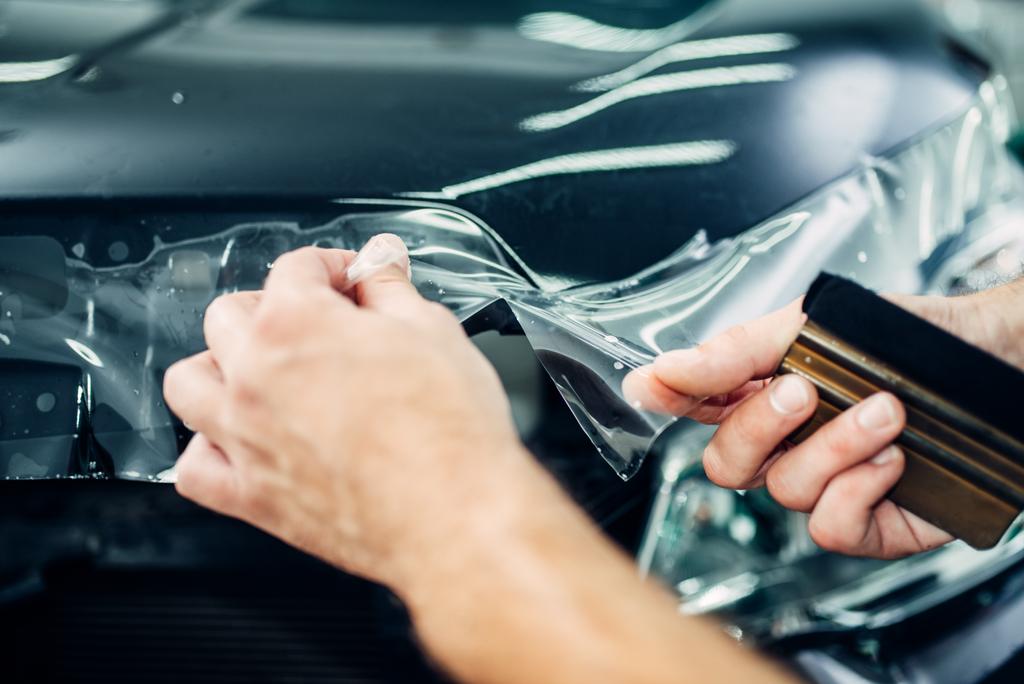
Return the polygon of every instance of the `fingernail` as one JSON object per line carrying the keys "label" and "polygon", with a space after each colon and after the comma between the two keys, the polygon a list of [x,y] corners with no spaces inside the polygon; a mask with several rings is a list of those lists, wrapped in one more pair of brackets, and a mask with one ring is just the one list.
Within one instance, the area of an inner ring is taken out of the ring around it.
{"label": "fingernail", "polygon": [[892,399],[889,395],[877,394],[869,398],[860,405],[856,412],[856,420],[859,425],[867,430],[878,431],[892,426],[897,420],[897,412]]}
{"label": "fingernail", "polygon": [[899,457],[900,453],[900,449],[894,445],[890,445],[871,459],[871,463],[879,466],[887,464]]}
{"label": "fingernail", "polygon": [[390,265],[396,265],[404,268],[409,273],[407,249],[401,239],[391,234],[379,234],[370,239],[359,252],[349,266],[346,273],[347,280],[350,284],[375,274]]}
{"label": "fingernail", "polygon": [[791,415],[799,412],[806,407],[810,399],[809,395],[803,382],[797,377],[790,375],[782,375],[769,385],[769,402],[776,412],[783,415]]}

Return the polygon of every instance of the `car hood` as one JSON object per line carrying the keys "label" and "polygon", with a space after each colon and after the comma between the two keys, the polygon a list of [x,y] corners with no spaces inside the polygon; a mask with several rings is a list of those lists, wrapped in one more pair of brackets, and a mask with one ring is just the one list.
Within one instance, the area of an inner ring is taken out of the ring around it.
{"label": "car hood", "polygon": [[286,202],[337,197],[425,197],[471,211],[503,237],[547,291],[621,278],[661,260],[703,230],[711,242],[738,234],[876,156],[903,145],[965,111],[986,71],[913,2],[808,0],[786,2],[662,0],[641,11],[624,3],[524,0],[505,3],[377,2],[75,2],[14,0],[0,10],[6,33],[0,51],[0,199],[259,198]]}

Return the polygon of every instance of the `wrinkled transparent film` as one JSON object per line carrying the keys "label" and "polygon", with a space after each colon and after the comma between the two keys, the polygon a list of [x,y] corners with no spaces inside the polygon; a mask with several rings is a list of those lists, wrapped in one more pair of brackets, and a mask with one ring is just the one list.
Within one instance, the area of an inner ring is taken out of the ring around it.
{"label": "wrinkled transparent film", "polygon": [[[448,305],[468,325],[476,316],[502,318],[493,308],[505,302],[599,448],[621,469],[638,462],[662,419],[638,414],[619,399],[619,385],[626,370],[650,359],[652,353],[615,338],[629,327],[629,321],[601,322],[594,317],[601,303],[563,301],[534,287],[502,246],[472,219],[448,209],[410,203],[404,206],[369,206],[307,230],[290,223],[241,224],[207,237],[156,245],[145,260],[116,266],[95,267],[73,247],[68,255],[54,239],[40,236],[0,237],[0,277],[0,359],[5,379],[0,446],[0,473],[7,478],[113,477],[158,480],[168,477],[181,445],[180,432],[161,397],[162,374],[173,361],[203,349],[202,318],[206,306],[219,294],[259,288],[277,256],[304,245],[358,249],[373,235],[386,231],[400,235],[411,251],[414,283],[425,296]],[[125,247],[114,243],[110,253]],[[681,332],[674,339],[687,343]]]}
{"label": "wrinkled transparent film", "polygon": [[977,215],[994,216],[1017,201],[1021,178],[1002,150],[1009,116],[1001,103],[1002,81],[987,83],[964,116],[887,159],[865,159],[862,169],[737,237],[710,244],[701,233],[659,263],[625,280],[558,291],[545,290],[496,234],[473,217],[442,205],[418,201],[338,201],[338,218],[308,228],[287,222],[252,222],[227,227],[201,237],[164,243],[157,239],[146,258],[101,266],[79,244],[67,249],[51,238],[30,235],[0,236],[0,367],[7,382],[0,392],[0,478],[111,477],[148,480],[165,479],[186,437],[161,399],[162,372],[175,360],[203,349],[202,314],[211,300],[222,293],[259,288],[276,256],[306,244],[355,249],[383,230],[400,235],[411,249],[413,281],[422,294],[451,308],[469,328],[499,327],[523,333],[595,446],[622,477],[631,476],[671,419],[640,411],[623,400],[620,387],[624,375],[664,350],[690,346],[729,325],[763,313],[798,296],[822,269],[849,275],[872,287],[915,292],[933,286],[945,263],[942,254],[968,253],[1005,225],[977,235],[969,228]]}

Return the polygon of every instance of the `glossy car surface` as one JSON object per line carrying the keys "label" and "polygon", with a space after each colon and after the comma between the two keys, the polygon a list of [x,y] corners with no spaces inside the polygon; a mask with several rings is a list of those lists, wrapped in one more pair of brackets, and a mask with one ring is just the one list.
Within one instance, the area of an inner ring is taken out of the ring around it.
{"label": "glossy car surface", "polygon": [[[49,79],[0,83],[0,197],[6,199],[257,198],[289,202],[302,198],[426,196],[466,208],[497,230],[550,289],[625,277],[665,257],[701,228],[713,239],[737,234],[854,168],[867,155],[880,155],[957,116],[973,95],[986,68],[951,41],[932,17],[914,2],[813,0],[783,2],[663,0],[653,3],[519,0],[507,3],[327,2],[36,2],[15,0],[4,7],[0,62],[63,61]],[[671,53],[674,43],[732,37],[698,57]],[[725,145],[708,155],[678,146],[709,141]],[[614,75],[602,85],[587,80]]]}
{"label": "glossy car surface", "polygon": [[[628,278],[704,235],[711,244],[739,235],[863,168],[874,168],[969,112],[991,70],[930,13],[910,0],[659,0],[362,1],[352,0],[7,0],[0,13],[0,237],[44,236],[99,271],[144,261],[156,249],[257,221],[317,226],[343,213],[335,200],[389,201],[456,207],[495,232],[531,284],[559,299],[575,287]],[[435,677],[413,646],[404,612],[386,593],[310,560],[250,529],[193,507],[164,485],[83,480],[0,483],[0,680],[21,681],[432,681]],[[649,467],[625,485],[597,455],[527,345],[481,340],[503,371],[527,444],[603,527],[630,551],[638,548],[658,472]],[[31,432],[69,436],[62,405],[43,412],[35,397],[46,380],[81,383],[82,373],[0,356],[0,445]],[[1019,580],[1002,573],[977,593],[918,616],[913,640],[885,633],[882,650],[939,649],[960,614],[1020,593]],[[885,678],[878,636],[864,631],[792,639],[782,650],[855,655],[852,668]],[[73,434],[81,475],[114,472],[89,445],[96,431],[131,431],[122,416],[110,412],[91,416],[93,434]],[[189,433],[177,424],[171,437],[182,447]],[[202,342],[182,334],[180,351]],[[14,307],[0,295],[0,312]]]}

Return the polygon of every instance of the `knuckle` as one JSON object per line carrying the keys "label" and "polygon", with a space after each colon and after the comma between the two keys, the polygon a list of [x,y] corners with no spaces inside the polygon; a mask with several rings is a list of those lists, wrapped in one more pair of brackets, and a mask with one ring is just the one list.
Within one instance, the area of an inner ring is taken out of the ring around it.
{"label": "knuckle", "polygon": [[425,302],[423,309],[423,314],[428,322],[439,327],[446,328],[453,328],[458,327],[461,331],[461,325],[453,313],[445,306],[437,302]]}
{"label": "knuckle", "polygon": [[294,262],[300,262],[308,260],[311,257],[316,257],[317,253],[316,248],[309,246],[304,246],[284,253],[277,258],[273,263],[272,270],[282,265],[288,266]]}
{"label": "knuckle", "polygon": [[721,334],[713,338],[699,348],[705,361],[703,362],[709,366],[709,373],[717,373],[727,372],[731,378],[734,373],[746,380],[753,376],[754,362],[749,352],[753,345],[748,329],[742,325],[734,325]]}
{"label": "knuckle", "polygon": [[176,475],[175,488],[179,495],[191,500],[195,500],[197,491],[199,491],[198,484],[198,480],[199,476],[192,464],[192,459],[184,456],[178,459],[175,469]]}
{"label": "knuckle", "polygon": [[280,296],[271,301],[265,302],[253,317],[252,324],[253,337],[260,338],[279,339],[295,329],[295,310],[287,300],[282,302]]}
{"label": "knuckle", "polygon": [[768,469],[765,475],[765,485],[773,499],[781,505],[792,510],[807,512],[812,504],[801,488],[794,486],[784,467],[777,464]]}
{"label": "knuckle", "polygon": [[764,447],[763,451],[769,451],[775,444],[761,444],[766,441],[764,434],[764,421],[759,419],[751,409],[755,408],[756,404],[748,402],[745,406],[741,406],[728,417],[726,421],[733,432],[734,440],[747,448],[756,447]]}
{"label": "knuckle", "polygon": [[227,303],[227,295],[220,295],[212,300],[206,309],[204,317],[204,324],[210,322],[211,320],[216,322],[223,314],[223,310]]}
{"label": "knuckle", "polygon": [[864,439],[851,416],[844,416],[844,420],[833,420],[820,431],[822,442],[822,446],[820,458],[828,461],[829,465],[840,462],[844,462],[848,456],[856,450],[857,446],[863,443]]}
{"label": "knuckle", "polygon": [[163,382],[163,392],[167,400],[172,403],[177,400],[179,389],[182,385],[184,372],[186,371],[185,360],[179,360],[168,367],[164,373]]}
{"label": "knuckle", "polygon": [[716,485],[727,488],[735,488],[743,484],[743,480],[727,462],[722,458],[717,444],[713,439],[705,448],[702,461],[707,478]]}
{"label": "knuckle", "polygon": [[240,480],[237,490],[237,499],[240,509],[245,512],[250,514],[260,506],[263,496],[259,485],[248,478]]}
{"label": "knuckle", "polygon": [[266,478],[257,474],[250,473],[248,477],[241,478],[237,487],[237,500],[242,514],[251,521],[257,521],[267,519],[270,515],[273,498],[272,488],[266,483]]}
{"label": "knuckle", "polygon": [[827,486],[837,500],[844,501],[856,501],[863,498],[864,487],[862,479],[857,477],[851,472],[846,472],[841,474],[833,479]]}
{"label": "knuckle", "polygon": [[191,478],[183,473],[179,469],[178,474],[178,478],[174,485],[176,492],[182,497],[190,500],[194,500]]}
{"label": "knuckle", "polygon": [[726,331],[722,339],[723,354],[727,353],[731,356],[739,354],[742,358],[749,359],[750,356],[748,352],[752,345],[749,332],[745,326],[741,325],[736,325]]}
{"label": "knuckle", "polygon": [[234,424],[244,415],[247,409],[259,403],[260,399],[259,385],[247,376],[239,378],[227,385],[227,407],[230,413],[230,423]]}
{"label": "knuckle", "polygon": [[693,349],[698,353],[697,362],[705,363],[719,356],[722,350],[728,343],[726,339],[729,333],[727,332],[722,335],[714,337],[700,344]]}
{"label": "knuckle", "polygon": [[847,542],[844,538],[839,525],[827,522],[818,516],[812,515],[808,522],[808,532],[812,540],[820,547],[825,550],[835,552],[840,552],[848,549]]}
{"label": "knuckle", "polygon": [[730,345],[741,346],[745,345],[748,341],[748,333],[746,329],[743,325],[734,325],[726,330],[723,334],[720,339]]}

